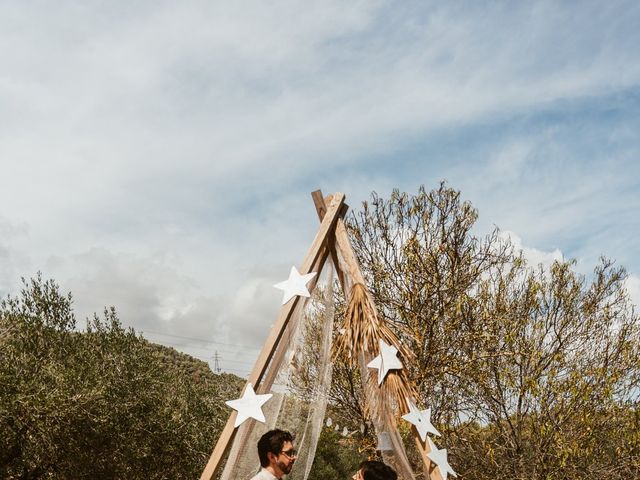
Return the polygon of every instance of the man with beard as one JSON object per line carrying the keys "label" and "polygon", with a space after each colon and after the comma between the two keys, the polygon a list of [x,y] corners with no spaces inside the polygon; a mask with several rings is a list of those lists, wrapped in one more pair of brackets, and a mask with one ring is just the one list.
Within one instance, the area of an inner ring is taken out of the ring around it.
{"label": "man with beard", "polygon": [[279,429],[275,429],[267,432],[260,438],[257,445],[260,462],[262,469],[250,480],[279,480],[285,475],[289,474],[297,457],[297,453],[293,445],[293,438],[290,433]]}

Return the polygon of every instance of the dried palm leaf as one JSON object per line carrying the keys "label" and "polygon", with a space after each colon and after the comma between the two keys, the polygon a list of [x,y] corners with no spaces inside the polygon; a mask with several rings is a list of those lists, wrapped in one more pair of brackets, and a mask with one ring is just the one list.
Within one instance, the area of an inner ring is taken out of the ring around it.
{"label": "dried palm leaf", "polygon": [[403,365],[408,365],[414,357],[412,353],[401,343],[395,334],[378,315],[375,307],[364,285],[358,283],[353,286],[349,303],[345,315],[341,331],[334,344],[333,359],[341,358],[352,366],[362,368],[362,379],[368,379],[364,382],[367,401],[365,407],[368,414],[374,419],[387,426],[394,427],[397,416],[407,412],[406,398],[415,398],[415,388],[409,379],[406,369],[389,371],[382,385],[378,385],[375,375],[370,375],[366,368],[367,363],[379,353],[379,341],[381,340],[397,349],[399,358]]}

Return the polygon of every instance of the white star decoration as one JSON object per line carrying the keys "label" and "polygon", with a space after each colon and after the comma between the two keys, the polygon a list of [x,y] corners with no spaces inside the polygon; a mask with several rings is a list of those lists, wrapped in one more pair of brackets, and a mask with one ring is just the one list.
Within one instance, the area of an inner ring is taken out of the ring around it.
{"label": "white star decoration", "polygon": [[297,295],[307,297],[311,297],[306,285],[316,274],[316,272],[312,272],[304,275],[301,275],[295,266],[292,266],[288,280],[272,285],[276,288],[284,291],[282,305],[286,304],[290,299]]}
{"label": "white star decoration", "polygon": [[438,467],[443,480],[447,480],[447,475],[450,474],[455,477],[457,477],[457,475],[448,462],[446,449],[438,449],[428,436],[427,441],[431,450],[427,455]]}
{"label": "white star decoration", "polygon": [[423,441],[426,441],[427,434],[431,433],[440,437],[440,434],[431,422],[431,409],[429,408],[425,410],[419,410],[411,400],[407,399],[407,402],[410,412],[402,416],[402,418],[414,425],[418,431],[420,436]]}
{"label": "white star decoration", "polygon": [[237,415],[234,426],[237,427],[249,418],[253,418],[261,422],[265,423],[265,418],[261,408],[263,404],[271,398],[273,394],[266,394],[256,395],[256,394],[251,383],[249,383],[242,397],[238,399],[227,401],[225,403],[232,408],[237,411]]}
{"label": "white star decoration", "polygon": [[382,340],[379,340],[380,350],[380,354],[366,365],[370,368],[374,368],[378,369],[378,385],[382,384],[383,381],[389,370],[398,369],[402,369],[403,365],[397,357],[398,350],[394,347],[387,344]]}

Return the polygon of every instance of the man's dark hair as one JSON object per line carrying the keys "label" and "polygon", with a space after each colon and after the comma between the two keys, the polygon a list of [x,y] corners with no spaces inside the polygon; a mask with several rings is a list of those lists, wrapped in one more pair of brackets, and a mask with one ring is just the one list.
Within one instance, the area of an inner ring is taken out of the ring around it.
{"label": "man's dark hair", "polygon": [[269,464],[268,453],[270,452],[277,456],[281,452],[285,442],[293,442],[293,437],[289,432],[278,429],[274,429],[265,433],[259,440],[257,444],[259,459],[262,467],[267,467]]}
{"label": "man's dark hair", "polygon": [[397,480],[397,474],[391,467],[379,461],[363,461],[358,468],[361,469],[364,480]]}

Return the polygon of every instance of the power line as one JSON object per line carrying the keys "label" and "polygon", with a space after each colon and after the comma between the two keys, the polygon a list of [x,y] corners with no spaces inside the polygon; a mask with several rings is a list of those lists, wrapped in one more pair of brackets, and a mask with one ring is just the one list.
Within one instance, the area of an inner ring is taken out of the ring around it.
{"label": "power line", "polygon": [[[223,372],[236,374],[242,377],[246,377],[251,369],[254,365],[253,363],[236,360],[224,360],[227,362],[248,367],[247,369],[229,368],[222,369],[219,364],[221,358],[216,350],[215,354],[219,358],[213,357],[214,363],[213,371],[218,374]],[[210,344],[234,347],[251,350],[258,352],[260,349],[249,347],[243,345],[231,344],[205,339],[201,339],[151,331],[141,331],[142,334],[148,333],[150,334],[200,342]],[[162,340],[163,344],[174,347],[180,348],[182,352],[188,355],[202,360],[209,363],[212,358],[185,352],[184,351],[185,345],[180,345]],[[188,346],[189,349],[195,349],[199,350],[210,351],[208,348],[192,346]],[[229,353],[238,353],[237,351],[233,351],[223,350]]]}
{"label": "power line", "polygon": [[211,344],[221,345],[233,347],[243,348],[243,349],[259,351],[261,348],[251,347],[244,345],[232,344],[214,341],[214,340],[181,336],[165,333],[151,331],[147,330],[143,331],[141,329],[141,334],[147,333],[177,338]]}
{"label": "power line", "polygon": [[[251,363],[234,360],[226,360],[226,362],[234,363],[247,366],[252,367],[255,365]],[[188,353],[182,352],[187,355],[209,362],[211,359],[211,357],[206,357],[197,355],[193,355]]]}
{"label": "power line", "polygon": [[[195,349],[202,350],[209,353],[210,349],[199,347],[188,346],[186,349],[184,345],[179,345],[169,342],[164,342],[157,345],[161,345],[168,346],[178,348],[180,352],[190,356],[208,361],[212,357],[206,357],[185,351]],[[236,363],[253,367],[254,363],[237,360],[226,360],[226,362]],[[226,352],[229,353],[238,353],[236,352]]]}
{"label": "power line", "polygon": [[[209,347],[194,346],[190,345],[174,343],[170,341],[164,340],[154,340],[154,342],[159,342],[163,345],[171,346],[179,349],[183,349],[187,348],[190,350],[194,349],[203,351],[210,352],[211,348]],[[218,349],[219,352],[223,353],[234,354],[238,354],[238,350],[234,350]]]}

